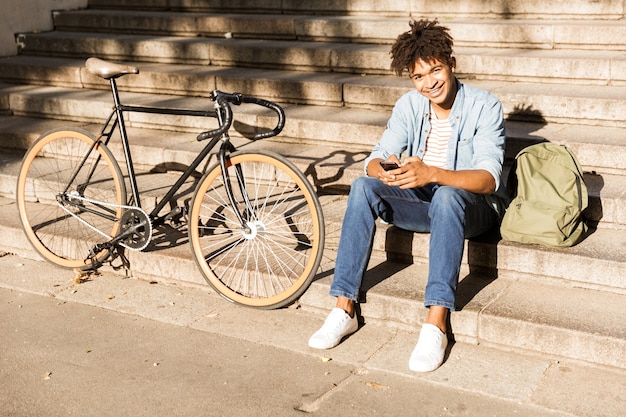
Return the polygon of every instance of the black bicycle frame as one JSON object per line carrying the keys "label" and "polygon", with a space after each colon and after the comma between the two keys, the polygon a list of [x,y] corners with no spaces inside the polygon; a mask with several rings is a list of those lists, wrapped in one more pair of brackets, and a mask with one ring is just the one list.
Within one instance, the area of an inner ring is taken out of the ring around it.
{"label": "black bicycle frame", "polygon": [[[119,128],[126,165],[128,172],[133,204],[140,208],[141,206],[138,187],[135,175],[134,167],[124,120],[123,112],[130,112],[201,117],[212,117],[217,119],[221,127],[225,122],[222,111],[214,110],[167,109],[145,106],[130,106],[121,104],[115,79],[110,79],[114,102],[114,108],[100,132],[99,141],[103,137],[107,138],[102,142],[107,146],[116,128]],[[157,204],[149,215],[152,221],[157,224],[163,221],[158,215],[164,207],[168,204],[179,189],[196,170],[199,165],[203,162],[219,141],[223,142],[218,152],[218,160],[221,168],[227,194],[232,207],[242,226],[246,228],[246,222],[237,208],[230,180],[227,174],[227,166],[226,155],[236,149],[231,144],[227,128],[220,133],[214,135],[165,195]],[[236,173],[238,184],[241,190],[249,217],[252,211],[243,180],[243,174],[240,167],[236,167]]]}

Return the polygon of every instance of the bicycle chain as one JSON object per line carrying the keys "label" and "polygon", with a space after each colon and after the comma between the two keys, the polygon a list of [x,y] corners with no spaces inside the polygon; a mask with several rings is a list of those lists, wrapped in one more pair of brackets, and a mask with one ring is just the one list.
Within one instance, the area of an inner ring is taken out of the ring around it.
{"label": "bicycle chain", "polygon": [[[144,245],[138,248],[134,248],[120,241],[118,244],[130,250],[139,251],[143,250],[150,243],[152,236],[152,225],[148,214],[142,209],[140,207],[134,206],[121,205],[94,200],[80,196],[77,191],[73,191],[67,194],[69,198],[77,200],[84,201],[93,204],[97,204],[110,207],[117,208],[137,210],[141,212],[144,215],[148,222],[147,229],[149,234]],[[57,204],[66,212],[75,218],[86,226],[102,236],[110,240],[114,238],[103,232],[69,210],[57,200]]]}

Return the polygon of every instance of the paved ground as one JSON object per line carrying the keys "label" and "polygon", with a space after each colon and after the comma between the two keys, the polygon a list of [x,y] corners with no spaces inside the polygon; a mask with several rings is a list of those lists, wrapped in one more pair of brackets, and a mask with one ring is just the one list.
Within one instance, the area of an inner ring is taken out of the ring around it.
{"label": "paved ground", "polygon": [[453,346],[445,363],[438,371],[424,375],[412,374],[405,366],[417,335],[366,324],[346,342],[329,352],[313,351],[306,346],[306,339],[320,324],[323,317],[294,308],[271,311],[260,311],[231,305],[206,289],[122,278],[106,273],[82,284],[74,284],[72,273],[40,262],[5,254],[0,262],[0,416],[296,416],[309,414],[319,416],[621,416],[626,408],[626,377],[616,370],[569,363],[458,343]]}

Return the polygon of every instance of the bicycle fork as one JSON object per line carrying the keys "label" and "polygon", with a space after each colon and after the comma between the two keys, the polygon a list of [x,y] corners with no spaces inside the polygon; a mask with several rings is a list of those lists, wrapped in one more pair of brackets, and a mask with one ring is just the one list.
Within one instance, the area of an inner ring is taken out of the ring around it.
{"label": "bicycle fork", "polygon": [[238,188],[244,201],[245,206],[243,215],[240,211],[236,202],[228,169],[231,165],[228,153],[234,150],[233,145],[225,137],[219,151],[219,162],[221,169],[226,192],[231,206],[237,218],[241,225],[244,235],[248,235],[252,232],[250,222],[254,220],[254,211],[246,190],[246,186],[244,180],[244,175],[241,167],[237,165],[234,167]]}

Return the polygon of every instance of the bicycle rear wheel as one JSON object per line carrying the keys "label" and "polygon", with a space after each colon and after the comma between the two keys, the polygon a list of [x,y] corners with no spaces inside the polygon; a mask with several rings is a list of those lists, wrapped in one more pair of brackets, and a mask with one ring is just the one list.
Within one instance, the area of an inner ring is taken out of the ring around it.
{"label": "bicycle rear wheel", "polygon": [[87,269],[93,267],[93,261],[102,262],[108,257],[109,251],[101,250],[97,253],[90,253],[96,244],[105,242],[117,234],[126,196],[126,190],[123,175],[114,157],[106,146],[98,144],[90,150],[96,139],[90,132],[77,129],[58,129],[43,134],[25,154],[17,182],[17,202],[21,223],[28,239],[35,249],[47,260],[61,267]]}
{"label": "bicycle rear wheel", "polygon": [[[233,208],[229,201],[220,166],[216,164],[201,180],[194,195],[189,218],[189,237],[193,256],[207,282],[226,299],[239,304],[266,309],[277,308],[290,304],[300,297],[313,280],[321,261],[324,243],[324,222],[320,203],[311,185],[300,171],[290,162],[281,156],[268,152],[247,153],[239,152],[231,154],[228,168],[237,207]],[[235,213],[235,208],[244,218],[246,223],[243,228]],[[237,170],[243,174],[242,187],[237,180]],[[244,193],[250,202],[250,211],[246,206]]]}

